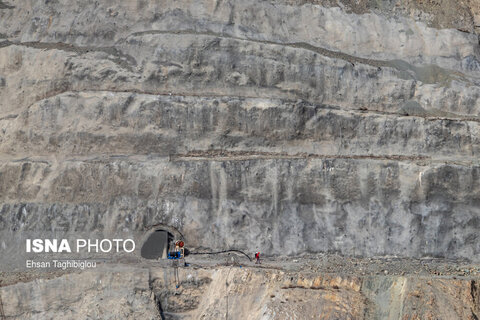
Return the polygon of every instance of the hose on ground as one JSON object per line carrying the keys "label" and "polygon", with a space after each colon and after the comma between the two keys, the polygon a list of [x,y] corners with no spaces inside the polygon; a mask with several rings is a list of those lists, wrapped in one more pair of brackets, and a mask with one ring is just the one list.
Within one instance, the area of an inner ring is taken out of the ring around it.
{"label": "hose on ground", "polygon": [[228,250],[226,250],[214,252],[189,252],[190,255],[196,255],[213,254],[218,254],[230,252],[236,252],[244,255],[250,260],[248,261],[252,261],[252,259],[244,252],[240,250],[232,249]]}

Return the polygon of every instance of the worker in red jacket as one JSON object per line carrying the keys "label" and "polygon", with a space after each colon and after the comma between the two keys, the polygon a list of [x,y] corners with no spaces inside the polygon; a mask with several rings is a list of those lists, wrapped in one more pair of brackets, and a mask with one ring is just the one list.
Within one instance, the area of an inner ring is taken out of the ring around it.
{"label": "worker in red jacket", "polygon": [[256,252],[255,254],[256,264],[260,264],[260,252]]}

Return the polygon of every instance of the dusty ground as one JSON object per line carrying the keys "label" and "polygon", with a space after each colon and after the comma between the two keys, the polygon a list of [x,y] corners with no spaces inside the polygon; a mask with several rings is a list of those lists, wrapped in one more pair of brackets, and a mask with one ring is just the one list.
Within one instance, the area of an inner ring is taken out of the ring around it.
{"label": "dusty ground", "polygon": [[[231,266],[281,270],[287,272],[312,272],[316,273],[361,276],[389,275],[394,276],[444,277],[453,279],[475,277],[480,276],[480,264],[472,263],[466,260],[452,260],[437,258],[429,258],[417,259],[393,257],[360,258],[350,257],[344,257],[334,254],[308,254],[291,257],[262,257],[261,264],[255,264],[253,260],[249,261],[244,256],[232,253],[224,253],[213,255],[191,255],[184,260],[192,268],[213,269],[224,266]],[[0,272],[0,286],[6,286],[21,282],[29,282],[38,279],[50,279],[70,273],[76,273],[81,272],[76,270],[53,270],[48,271],[36,270],[30,270],[26,272]],[[171,267],[171,261],[166,261],[131,260],[121,259],[117,261],[112,261],[105,265],[111,265],[120,264],[128,266],[153,268],[158,267]]]}

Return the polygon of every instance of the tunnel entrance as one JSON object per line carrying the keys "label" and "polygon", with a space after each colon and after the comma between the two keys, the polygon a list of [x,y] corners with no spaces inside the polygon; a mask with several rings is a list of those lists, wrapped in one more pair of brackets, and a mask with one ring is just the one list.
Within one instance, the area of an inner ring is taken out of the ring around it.
{"label": "tunnel entrance", "polygon": [[169,232],[165,230],[155,230],[153,233],[152,232],[144,243],[141,249],[141,257],[148,259],[167,259],[167,253],[169,249],[169,245],[173,242],[174,236]]}

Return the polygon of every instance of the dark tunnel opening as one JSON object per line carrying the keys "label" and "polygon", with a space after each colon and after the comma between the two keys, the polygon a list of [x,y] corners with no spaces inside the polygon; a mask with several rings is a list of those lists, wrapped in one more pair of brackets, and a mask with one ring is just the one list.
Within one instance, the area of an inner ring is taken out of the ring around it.
{"label": "dark tunnel opening", "polygon": [[163,230],[157,230],[150,235],[143,245],[141,249],[141,257],[148,259],[167,259],[167,253],[169,249],[169,245],[173,242],[174,236],[170,232]]}

